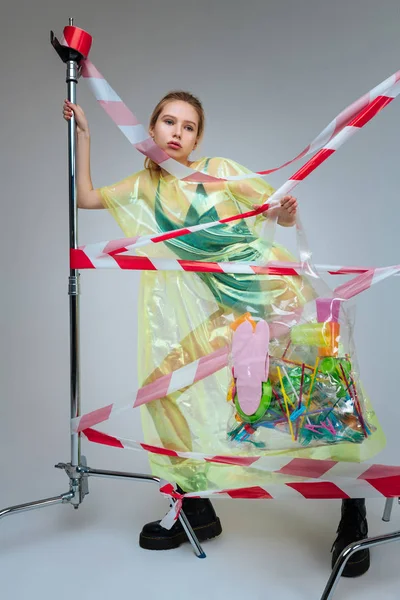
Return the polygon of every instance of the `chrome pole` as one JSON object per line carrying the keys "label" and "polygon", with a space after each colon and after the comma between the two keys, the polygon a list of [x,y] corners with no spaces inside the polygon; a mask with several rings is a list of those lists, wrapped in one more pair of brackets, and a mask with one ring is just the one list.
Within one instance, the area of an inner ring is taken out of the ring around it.
{"label": "chrome pole", "polygon": [[[68,503],[78,508],[88,491],[88,476],[122,479],[130,481],[151,482],[159,484],[160,479],[151,475],[92,469],[87,467],[85,457],[81,455],[81,434],[71,434],[71,463],[58,463],[55,467],[66,471],[70,481],[70,490],[66,493],[56,496],[18,505],[7,507],[0,510],[0,518],[27,511],[60,504]],[[79,271],[70,268],[68,289],[69,299],[70,337],[70,407],[71,419],[81,415],[80,379],[80,364]],[[68,173],[69,195],[69,249],[76,249],[78,245],[76,176],[76,151],[75,120],[73,116],[68,123]],[[79,69],[78,63],[83,57],[75,50],[62,46],[51,31],[50,41],[62,60],[67,66],[66,74],[67,92],[67,97],[72,103],[76,104],[76,89],[78,81]],[[204,558],[205,554],[188,520],[182,510],[179,519],[194,551],[199,558]],[[69,18],[69,25],[73,26],[73,19]]]}
{"label": "chrome pole", "polygon": [[[80,383],[80,345],[79,296],[80,292],[79,285],[79,270],[70,269],[68,290],[69,298],[70,344],[70,409],[71,419],[80,416],[81,412]],[[76,249],[78,244],[77,202],[76,183],[76,155],[75,120],[74,116],[68,121],[68,174],[69,196],[69,249]],[[67,97],[70,102],[76,104],[76,88],[78,81],[78,63],[74,60],[68,60],[66,73]],[[71,466],[79,466],[81,459],[81,433],[71,433]],[[73,26],[73,19],[69,18],[69,25]]]}

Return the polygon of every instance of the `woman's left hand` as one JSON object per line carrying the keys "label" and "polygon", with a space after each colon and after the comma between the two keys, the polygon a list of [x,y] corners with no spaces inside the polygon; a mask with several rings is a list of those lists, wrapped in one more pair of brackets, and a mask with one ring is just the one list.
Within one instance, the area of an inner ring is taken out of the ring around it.
{"label": "woman's left hand", "polygon": [[287,194],[286,196],[281,199],[281,206],[279,210],[278,217],[277,221],[279,225],[288,227],[294,225],[296,221],[296,216],[298,204],[296,198]]}
{"label": "woman's left hand", "polygon": [[[296,216],[298,204],[296,198],[290,195],[286,195],[281,199],[280,203],[280,207],[275,206],[269,209],[262,213],[264,217],[268,218],[268,217],[272,218],[277,217],[277,223],[282,226],[289,227],[294,225],[296,221]],[[253,208],[258,209],[257,205],[254,205]]]}

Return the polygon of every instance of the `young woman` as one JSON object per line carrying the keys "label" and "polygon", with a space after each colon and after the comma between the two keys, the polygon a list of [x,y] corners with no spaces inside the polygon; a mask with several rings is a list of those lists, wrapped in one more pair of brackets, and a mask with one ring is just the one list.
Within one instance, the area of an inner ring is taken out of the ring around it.
{"label": "young woman", "polygon": [[[310,292],[297,277],[267,276],[257,277],[239,274],[142,271],[139,316],[139,381],[144,385],[227,345],[229,338],[229,317],[249,312],[256,317],[270,318],[279,316],[280,324],[287,327],[310,296]],[[77,147],[77,199],[79,208],[93,209],[108,208],[127,237],[157,233],[239,214],[265,202],[274,190],[260,178],[237,181],[196,184],[179,180],[166,172],[150,159],[146,159],[144,169],[111,186],[93,189],[90,171],[90,136],[88,122],[81,107],[64,101],[63,113],[67,121],[75,114]],[[189,387],[147,404],[142,411],[144,435],[148,443],[181,451],[224,453],[222,429],[226,431],[227,407],[221,407],[221,400],[226,394],[227,374],[219,372]],[[163,244],[152,245],[149,254],[152,258],[169,256],[182,259],[218,262],[293,260],[288,252],[271,241],[275,223],[286,227],[295,225],[297,205],[295,197],[285,196],[277,207],[251,220],[235,221],[233,225],[220,226],[172,239]],[[248,173],[246,169],[229,159],[205,157],[192,162],[190,155],[202,139],[205,121],[204,110],[199,100],[187,91],[170,92],[157,104],[150,118],[149,133],[159,147],[180,163],[218,177]],[[184,491],[265,484],[266,474],[230,466],[149,454],[154,475],[177,482]],[[185,500],[184,509],[200,541],[221,534],[221,524],[209,500]],[[157,521],[145,525],[140,536],[140,546],[150,549],[167,549],[179,546],[187,538],[178,522],[167,532]],[[343,508],[346,527],[335,543],[335,556],[349,543],[366,535],[365,506],[348,501]],[[367,550],[356,568],[350,564],[347,568],[347,575],[361,574],[369,567],[369,555]]]}

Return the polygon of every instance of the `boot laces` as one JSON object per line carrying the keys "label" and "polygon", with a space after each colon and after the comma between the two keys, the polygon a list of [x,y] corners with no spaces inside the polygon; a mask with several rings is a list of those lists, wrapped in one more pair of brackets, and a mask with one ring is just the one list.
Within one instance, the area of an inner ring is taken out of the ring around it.
{"label": "boot laces", "polygon": [[331,552],[338,541],[341,538],[347,541],[346,545],[359,540],[365,539],[368,535],[368,526],[365,512],[361,510],[358,506],[347,508],[343,511],[342,516],[337,531],[337,537],[333,543]]}

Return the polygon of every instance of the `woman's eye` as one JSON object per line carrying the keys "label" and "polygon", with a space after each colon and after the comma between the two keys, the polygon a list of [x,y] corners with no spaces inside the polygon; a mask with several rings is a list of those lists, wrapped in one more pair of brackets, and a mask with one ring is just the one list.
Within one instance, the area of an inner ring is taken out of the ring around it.
{"label": "woman's eye", "polygon": [[189,126],[187,126],[187,128],[189,131],[193,131],[194,130],[193,127]]}
{"label": "woman's eye", "polygon": [[167,119],[166,118],[165,123],[169,124],[173,124],[173,121],[171,119]]}

